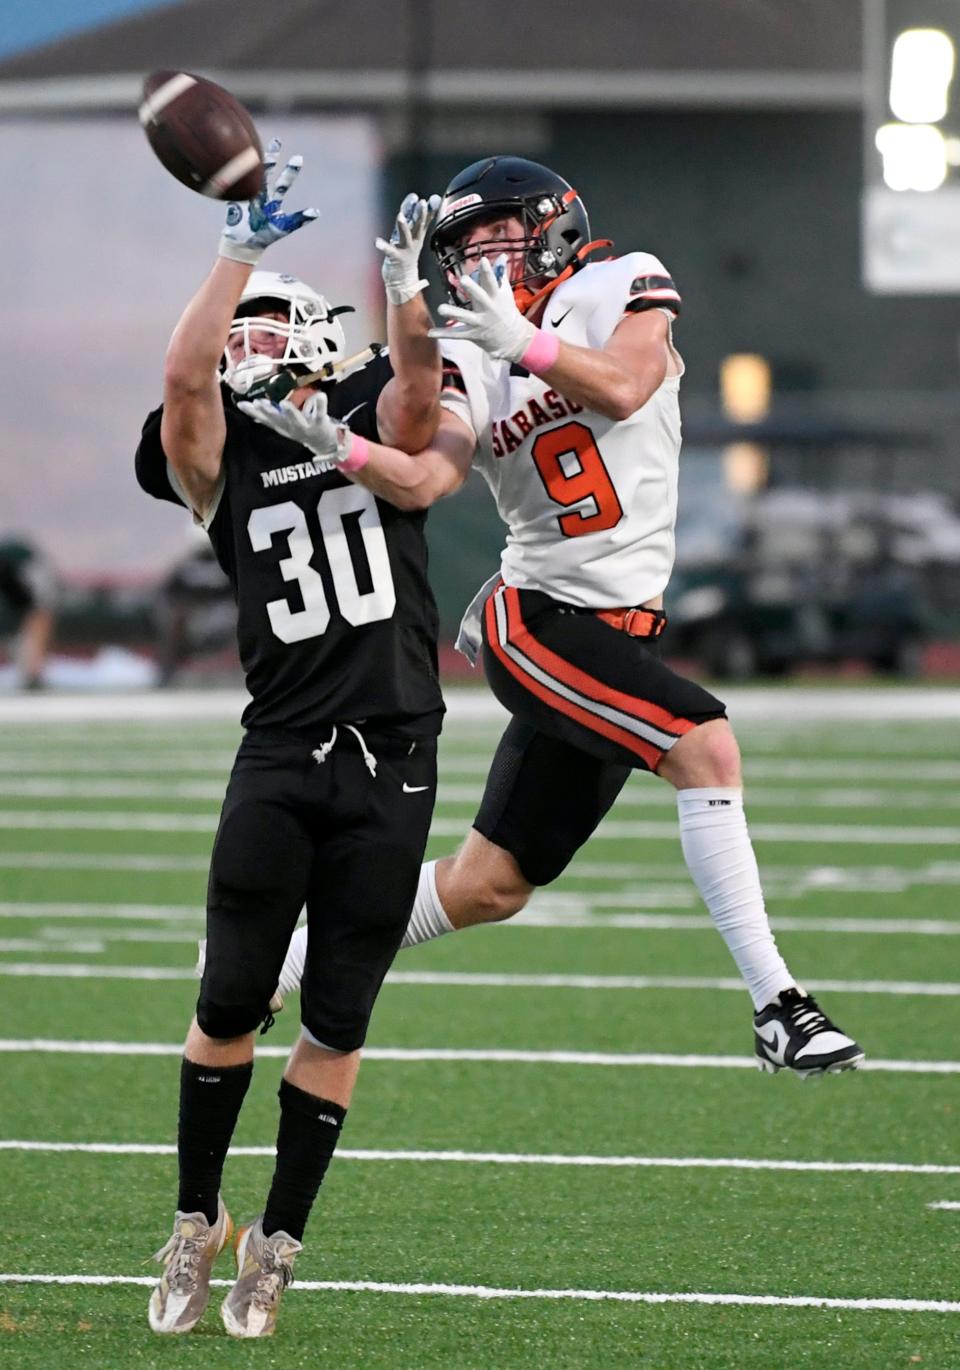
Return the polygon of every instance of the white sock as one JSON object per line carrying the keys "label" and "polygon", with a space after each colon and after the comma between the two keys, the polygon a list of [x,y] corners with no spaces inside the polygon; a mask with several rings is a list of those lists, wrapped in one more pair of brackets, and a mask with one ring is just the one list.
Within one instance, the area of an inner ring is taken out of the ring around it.
{"label": "white sock", "polygon": [[304,970],[308,928],[304,925],[294,931],[280,974],[279,982],[277,987],[282,996],[300,988]]}
{"label": "white sock", "polygon": [[768,1005],[782,989],[796,984],[779,952],[769,925],[756,860],[745,819],[742,791],[736,788],[697,788],[678,791],[677,797],[681,842],[687,867],[751,994],[756,1010]]}
{"label": "white sock", "polygon": [[435,867],[436,860],[422,864],[415,900],[406,931],[401,942],[401,949],[412,947],[455,930],[444,910],[437,893]]}

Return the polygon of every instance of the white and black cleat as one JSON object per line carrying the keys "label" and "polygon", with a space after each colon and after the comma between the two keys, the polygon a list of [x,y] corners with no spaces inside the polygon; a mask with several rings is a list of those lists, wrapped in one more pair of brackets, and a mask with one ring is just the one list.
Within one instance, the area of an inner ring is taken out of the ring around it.
{"label": "white and black cleat", "polygon": [[777,998],[754,1015],[755,1053],[758,1068],[768,1073],[789,1069],[803,1078],[855,1069],[863,1062],[865,1054],[859,1044],[840,1030],[821,1010],[814,999],[796,986],[781,991]]}

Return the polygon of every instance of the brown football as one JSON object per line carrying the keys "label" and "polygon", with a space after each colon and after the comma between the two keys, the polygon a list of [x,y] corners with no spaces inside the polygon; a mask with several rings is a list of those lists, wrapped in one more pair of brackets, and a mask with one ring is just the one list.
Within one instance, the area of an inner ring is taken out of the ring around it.
{"label": "brown football", "polygon": [[159,70],[145,77],[139,117],[153,151],[167,170],[183,184],[200,193],[219,200],[249,200],[261,190],[263,153],[259,137],[249,113],[228,91],[208,79],[185,72]]}

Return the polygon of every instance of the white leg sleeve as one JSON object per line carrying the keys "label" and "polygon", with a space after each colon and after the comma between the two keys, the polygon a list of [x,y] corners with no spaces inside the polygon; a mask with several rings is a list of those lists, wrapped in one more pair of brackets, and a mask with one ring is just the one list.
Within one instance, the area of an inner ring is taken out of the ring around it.
{"label": "white leg sleeve", "polygon": [[735,788],[701,788],[678,791],[677,798],[681,841],[686,864],[716,927],[727,944],[758,1010],[776,997],[780,990],[796,984],[779,952],[768,922],[756,861],[745,818],[742,792]]}
{"label": "white leg sleeve", "polygon": [[296,929],[291,940],[280,974],[278,989],[282,996],[295,990],[299,990],[303,975],[307,942],[307,927],[303,926]]}
{"label": "white leg sleeve", "polygon": [[433,939],[454,930],[442,906],[437,892],[435,871],[436,860],[422,865],[415,900],[406,931],[401,942],[401,948],[408,948]]}

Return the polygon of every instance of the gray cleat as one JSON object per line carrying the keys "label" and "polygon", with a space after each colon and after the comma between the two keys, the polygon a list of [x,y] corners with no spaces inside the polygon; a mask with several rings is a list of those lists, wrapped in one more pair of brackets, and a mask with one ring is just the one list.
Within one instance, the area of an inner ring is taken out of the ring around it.
{"label": "gray cleat", "polygon": [[153,1257],[166,1266],[163,1275],[151,1294],[148,1311],[149,1325],[154,1332],[161,1334],[177,1334],[191,1331],[204,1312],[209,1298],[209,1283],[213,1263],[229,1242],[233,1232],[233,1224],[219,1197],[217,1221],[211,1226],[203,1213],[176,1213],[173,1233],[167,1243]]}
{"label": "gray cleat", "polygon": [[237,1279],[221,1306],[221,1315],[227,1332],[234,1337],[265,1337],[273,1334],[283,1289],[292,1282],[292,1266],[297,1254],[302,1250],[302,1244],[280,1230],[267,1238],[262,1232],[262,1214],[254,1223],[238,1231],[236,1242]]}

